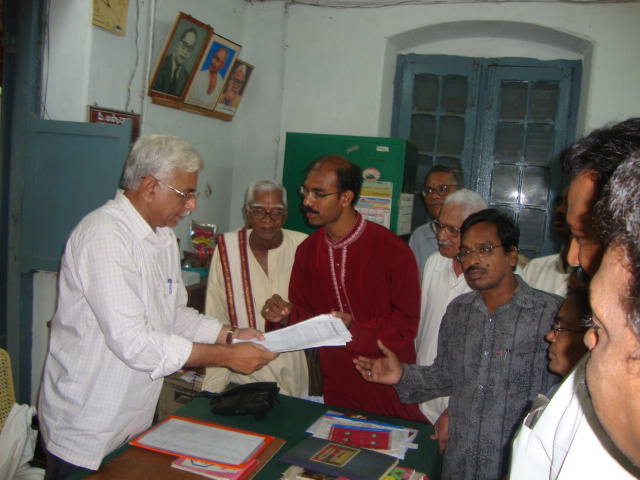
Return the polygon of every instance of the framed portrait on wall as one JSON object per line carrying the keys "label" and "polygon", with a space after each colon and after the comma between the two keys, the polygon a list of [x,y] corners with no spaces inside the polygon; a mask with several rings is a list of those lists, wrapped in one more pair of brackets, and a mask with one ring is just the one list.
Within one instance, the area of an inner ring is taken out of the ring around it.
{"label": "framed portrait on wall", "polygon": [[233,66],[224,87],[223,91],[218,100],[215,111],[231,118],[234,116],[241,101],[245,90],[255,66],[238,59]]}
{"label": "framed portrait on wall", "polygon": [[179,12],[159,58],[150,84],[149,95],[170,100],[181,101],[184,96],[190,82],[196,72],[195,66],[199,64],[203,52],[213,32],[213,28],[182,12]]}
{"label": "framed portrait on wall", "polygon": [[212,34],[204,54],[201,59],[184,99],[185,103],[207,109],[213,110],[217,104],[226,80],[230,76],[231,68],[241,51],[241,46],[219,35]]}

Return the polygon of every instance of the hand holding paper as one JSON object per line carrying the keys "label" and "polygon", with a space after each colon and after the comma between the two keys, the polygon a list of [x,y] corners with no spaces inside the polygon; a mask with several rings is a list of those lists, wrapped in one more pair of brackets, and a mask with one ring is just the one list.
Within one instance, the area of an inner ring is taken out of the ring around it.
{"label": "hand holding paper", "polygon": [[323,346],[337,346],[346,345],[352,338],[342,319],[328,314],[323,314],[294,325],[275,331],[264,334],[266,341],[260,341],[256,339],[251,339],[250,341],[263,346],[270,351],[279,353]]}

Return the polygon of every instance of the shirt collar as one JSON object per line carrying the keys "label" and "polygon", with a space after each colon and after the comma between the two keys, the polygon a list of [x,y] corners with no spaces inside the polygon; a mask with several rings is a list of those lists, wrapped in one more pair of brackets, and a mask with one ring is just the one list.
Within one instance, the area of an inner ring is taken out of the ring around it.
{"label": "shirt collar", "polygon": [[161,247],[167,245],[172,241],[170,231],[171,229],[167,227],[157,228],[155,233],[144,219],[130,201],[124,194],[124,190],[118,190],[114,200],[119,207],[122,208],[128,221],[129,226],[137,239],[142,240],[147,239]]}
{"label": "shirt collar", "polygon": [[335,242],[330,239],[326,233],[326,228],[325,231],[325,238],[329,246],[335,249],[346,247],[357,240],[360,237],[366,226],[367,221],[364,218],[358,211],[356,211],[357,219],[354,225],[348,233],[344,237],[339,240]]}
{"label": "shirt collar", "polygon": [[[519,275],[515,274],[516,281],[518,285],[513,295],[509,301],[498,307],[499,309],[502,305],[513,304],[523,308],[532,308],[534,305],[532,298],[533,290]],[[480,294],[477,290],[473,290],[474,295],[464,295],[459,298],[461,303],[472,304],[479,307],[481,303],[484,308],[484,302]],[[480,302],[479,304],[474,302]]]}

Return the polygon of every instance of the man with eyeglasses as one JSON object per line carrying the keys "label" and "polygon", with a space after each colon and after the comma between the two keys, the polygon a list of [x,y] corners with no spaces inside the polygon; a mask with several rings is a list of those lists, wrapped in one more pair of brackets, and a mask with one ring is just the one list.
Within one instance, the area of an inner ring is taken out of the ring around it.
{"label": "man with eyeglasses", "polygon": [[[264,331],[266,322],[258,310],[272,295],[277,294],[287,300],[291,273],[297,247],[308,235],[283,228],[288,214],[286,189],[279,183],[269,180],[254,181],[246,190],[244,211],[249,228],[217,235],[217,247],[212,258],[207,287],[205,313],[234,328],[249,327]],[[302,350],[282,354],[262,369],[247,375],[234,372],[222,367],[208,367],[202,386],[203,390],[218,392],[224,389],[229,382],[243,384],[260,381],[277,382],[283,394],[300,398],[308,393],[308,377],[306,357]]]}
{"label": "man with eyeglasses", "polygon": [[256,330],[231,328],[186,306],[188,293],[182,283],[177,240],[172,228],[196,207],[198,173],[204,166],[199,153],[181,138],[164,135],[145,135],[138,139],[127,159],[116,198],[86,216],[75,228],[68,239],[60,265],[57,311],[51,323],[50,340],[38,408],[42,438],[47,458],[47,479],[61,479],[81,468],[96,470],[106,455],[151,426],[164,377],[184,368],[217,365],[245,373],[260,369],[278,356],[251,342],[233,343],[234,339],[265,338]]}
{"label": "man with eyeglasses", "polygon": [[[427,174],[425,181],[425,187],[420,191],[420,195],[423,199],[426,208],[429,215],[432,219],[437,219],[444,202],[448,195],[460,189],[464,188],[464,179],[460,170],[449,167],[437,165],[431,168]],[[427,259],[433,254],[438,251],[438,241],[431,222],[419,227],[414,231],[409,239],[409,245],[413,252],[416,258],[421,278],[423,278],[424,268]]]}
{"label": "man with eyeglasses", "polygon": [[[439,251],[430,256],[424,266],[422,289],[421,318],[416,341],[416,363],[420,365],[431,365],[436,357],[440,324],[449,303],[458,296],[471,290],[465,280],[461,264],[454,258],[460,247],[460,229],[465,219],[471,214],[487,208],[486,202],[479,194],[468,189],[461,189],[446,197],[438,218],[430,223],[437,235]],[[434,426],[435,430],[434,438],[438,438],[440,450],[444,451],[448,434],[447,422],[449,415],[445,413],[448,403],[448,397],[441,397],[420,404],[420,409]]]}
{"label": "man with eyeglasses", "polygon": [[165,57],[158,71],[152,90],[164,93],[178,97],[181,97],[190,75],[190,69],[186,70],[185,63],[191,56],[197,46],[198,38],[198,34],[196,28],[190,27],[185,30],[176,44],[173,52]]}
{"label": "man with eyeglasses", "polygon": [[465,278],[473,291],[455,298],[448,306],[439,331],[437,356],[432,366],[404,365],[379,341],[384,357],[380,358],[358,357],[356,367],[364,379],[394,385],[402,402],[420,402],[449,395],[450,436],[444,456],[442,479],[502,479],[506,472],[508,452],[513,434],[530,403],[541,391],[546,392],[558,379],[547,370],[545,335],[560,305],[559,297],[529,287],[514,271],[518,260],[519,229],[509,217],[494,209],[486,209],[469,216],[461,226],[461,243],[456,258],[461,264]]}
{"label": "man with eyeglasses", "polygon": [[[303,207],[310,224],[320,227],[298,247],[291,277],[288,302],[277,295],[266,301],[261,314],[275,326],[298,323],[321,314],[331,314],[342,319],[352,335],[352,340],[344,347],[323,347],[318,350],[322,384],[310,392],[311,396],[324,395],[324,402],[331,405],[412,420],[425,421],[417,405],[403,405],[391,387],[364,382],[353,366],[353,360],[360,355],[379,355],[376,339],[384,339],[392,350],[406,362],[415,362],[414,342],[419,322],[420,289],[418,272],[412,252],[404,241],[384,227],[368,221],[355,209],[363,181],[361,169],[342,156],[330,155],[316,160],[308,167],[306,177],[300,191],[303,197]],[[311,387],[315,387],[313,370],[310,374]]]}

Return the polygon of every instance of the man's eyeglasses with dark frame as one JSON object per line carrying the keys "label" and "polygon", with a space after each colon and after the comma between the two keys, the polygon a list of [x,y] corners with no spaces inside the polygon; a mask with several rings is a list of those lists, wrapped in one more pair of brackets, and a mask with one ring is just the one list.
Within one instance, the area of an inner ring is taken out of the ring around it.
{"label": "man's eyeglasses with dark frame", "polygon": [[442,184],[444,185],[439,185],[433,188],[431,187],[426,187],[422,189],[418,194],[424,198],[425,198],[429,195],[435,192],[441,197],[445,197],[452,193],[452,187],[458,187],[458,184]]}
{"label": "man's eyeglasses with dark frame", "polygon": [[306,198],[308,194],[313,199],[319,199],[327,197],[336,194],[340,194],[344,192],[344,190],[339,190],[334,192],[324,193],[320,193],[316,191],[312,190],[308,190],[302,184],[299,188],[298,193],[302,198]]}
{"label": "man's eyeglasses with dark frame", "polygon": [[491,256],[494,248],[503,247],[503,245],[484,245],[472,250],[466,250],[468,249],[460,250],[455,256],[456,260],[461,263],[465,262],[470,258],[471,254],[475,253],[479,258]]}
{"label": "man's eyeglasses with dark frame", "polygon": [[249,213],[252,219],[257,220],[264,220],[268,215],[272,220],[277,222],[284,218],[287,213],[287,208],[274,208],[268,211],[261,207],[253,207],[249,209]]}
{"label": "man's eyeglasses with dark frame", "polygon": [[584,334],[589,330],[587,329],[581,330],[569,329],[563,328],[559,326],[561,321],[557,320],[553,323],[552,330],[553,330],[555,335],[556,335],[560,332],[568,332],[575,333]]}

